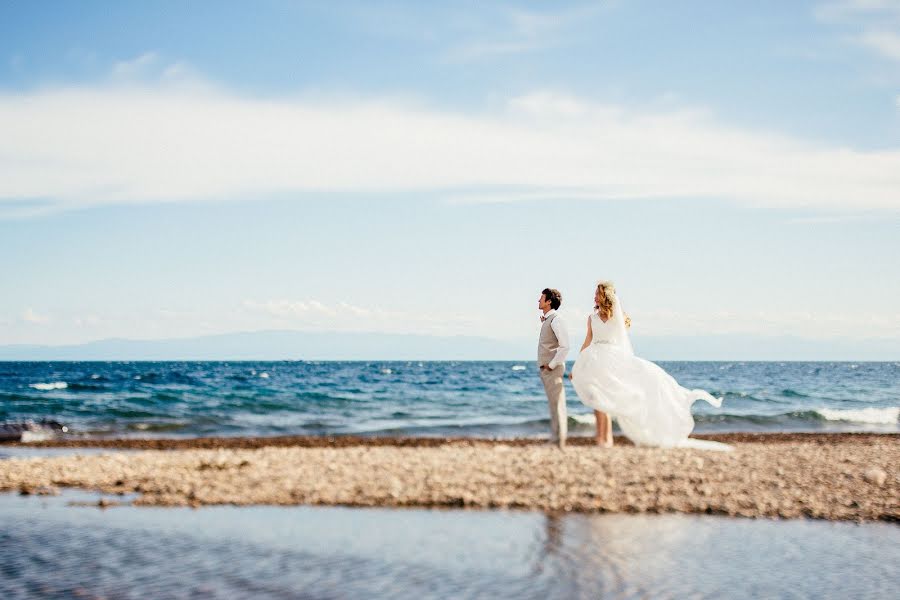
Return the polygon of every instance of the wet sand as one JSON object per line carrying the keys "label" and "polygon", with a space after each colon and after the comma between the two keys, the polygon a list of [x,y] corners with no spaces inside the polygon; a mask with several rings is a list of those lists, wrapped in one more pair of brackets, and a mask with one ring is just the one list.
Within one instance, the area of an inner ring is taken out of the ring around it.
{"label": "wet sand", "polygon": [[182,440],[146,440],[66,441],[27,445],[31,447],[93,447],[147,449],[139,452],[0,460],[0,491],[53,494],[60,487],[91,489],[113,494],[138,493],[135,504],[164,506],[237,505],[323,505],[419,507],[519,508],[552,511],[652,513],[702,513],[740,516],[900,522],[900,436],[893,434],[730,434],[700,437],[734,444],[734,451],[727,453],[687,449],[663,450],[620,445],[612,449],[597,449],[589,438],[574,438],[565,452],[533,440],[484,440],[433,438],[355,438],[343,437],[213,438]]}

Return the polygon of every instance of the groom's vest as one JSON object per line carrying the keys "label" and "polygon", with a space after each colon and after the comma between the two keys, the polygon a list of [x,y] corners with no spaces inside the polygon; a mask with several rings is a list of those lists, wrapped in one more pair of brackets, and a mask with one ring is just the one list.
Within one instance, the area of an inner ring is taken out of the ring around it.
{"label": "groom's vest", "polygon": [[547,365],[553,358],[559,345],[558,339],[551,326],[551,322],[555,319],[558,313],[554,313],[548,317],[542,324],[539,340],[537,357],[538,365]]}

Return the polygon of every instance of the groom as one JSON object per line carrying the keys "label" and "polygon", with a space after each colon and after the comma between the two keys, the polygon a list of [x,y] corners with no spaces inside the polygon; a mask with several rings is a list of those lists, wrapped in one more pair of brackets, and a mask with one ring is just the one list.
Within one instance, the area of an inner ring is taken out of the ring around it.
{"label": "groom", "polygon": [[565,370],[565,359],[569,349],[568,333],[564,323],[556,311],[560,307],[562,298],[559,290],[547,288],[542,291],[537,307],[542,311],[541,320],[542,324],[538,344],[538,363],[540,374],[548,400],[551,422],[551,433],[550,442],[558,445],[561,449],[565,447],[567,430],[567,417],[563,377]]}

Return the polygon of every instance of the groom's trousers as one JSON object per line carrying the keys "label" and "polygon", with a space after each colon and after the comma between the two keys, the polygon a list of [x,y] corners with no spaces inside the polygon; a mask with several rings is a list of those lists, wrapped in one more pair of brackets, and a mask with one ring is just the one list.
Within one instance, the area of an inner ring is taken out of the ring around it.
{"label": "groom's trousers", "polygon": [[551,370],[545,369],[540,371],[542,381],[546,392],[551,420],[551,441],[557,443],[561,446],[565,445],[567,434],[567,414],[563,378],[566,366],[562,364]]}

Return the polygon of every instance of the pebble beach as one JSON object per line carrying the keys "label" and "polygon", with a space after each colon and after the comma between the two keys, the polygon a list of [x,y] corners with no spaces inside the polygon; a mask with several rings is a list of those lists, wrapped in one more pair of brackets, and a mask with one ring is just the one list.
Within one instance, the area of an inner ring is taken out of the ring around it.
{"label": "pebble beach", "polygon": [[[612,450],[595,447],[589,438],[575,438],[564,451],[532,440],[303,437],[265,438],[204,438],[185,440],[110,440],[89,442],[111,449],[109,453],[11,458],[0,461],[0,490],[25,494],[57,494],[62,487],[95,490],[140,506],[262,505],[331,505],[381,507],[460,507],[478,509],[516,509],[592,513],[697,513],[735,516],[900,522],[900,436],[893,434],[736,434],[704,437],[732,444],[733,452],[640,448],[619,443]],[[100,506],[113,506],[120,502],[104,498]]]}

